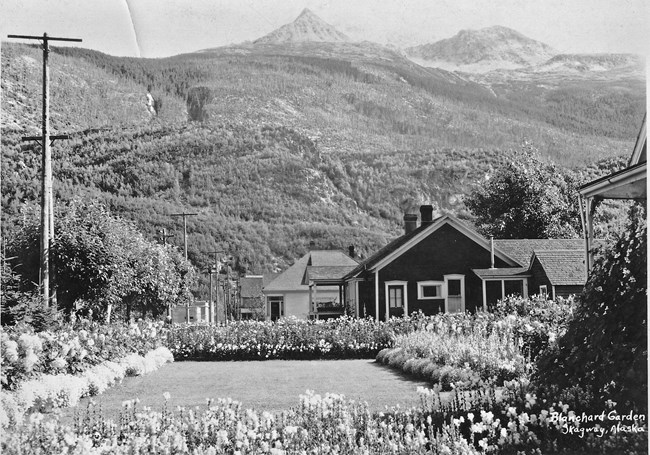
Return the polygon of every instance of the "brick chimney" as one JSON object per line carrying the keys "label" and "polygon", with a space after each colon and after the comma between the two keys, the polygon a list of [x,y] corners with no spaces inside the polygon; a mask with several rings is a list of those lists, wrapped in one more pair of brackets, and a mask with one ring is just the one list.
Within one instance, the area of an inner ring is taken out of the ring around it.
{"label": "brick chimney", "polygon": [[420,208],[420,213],[421,225],[423,225],[430,224],[433,220],[433,206],[431,205],[421,205]]}
{"label": "brick chimney", "polygon": [[349,247],[348,245],[348,253],[349,257],[354,258],[355,258],[355,247],[354,245],[350,245]]}
{"label": "brick chimney", "polygon": [[413,231],[417,228],[417,215],[415,214],[405,214],[403,218],[404,220],[404,226],[405,234],[408,234]]}
{"label": "brick chimney", "polygon": [[317,250],[316,249],[316,245],[315,241],[311,240],[309,243],[309,251]]}

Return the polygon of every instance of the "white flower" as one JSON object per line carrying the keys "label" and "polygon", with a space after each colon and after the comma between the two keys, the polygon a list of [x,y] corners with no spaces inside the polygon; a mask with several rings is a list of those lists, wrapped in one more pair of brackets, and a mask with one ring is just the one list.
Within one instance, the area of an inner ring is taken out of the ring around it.
{"label": "white flower", "polygon": [[28,349],[28,350],[25,357],[23,361],[25,371],[30,372],[39,360],[38,356],[34,353],[32,349]]}
{"label": "white flower", "polygon": [[171,396],[169,392],[165,392],[164,391],[163,396],[166,401],[170,401],[169,400]]}

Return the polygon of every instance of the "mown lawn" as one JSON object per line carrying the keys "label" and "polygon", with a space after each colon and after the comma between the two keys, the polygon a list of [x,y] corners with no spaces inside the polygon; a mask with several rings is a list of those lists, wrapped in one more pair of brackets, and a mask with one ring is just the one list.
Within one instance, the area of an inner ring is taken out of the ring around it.
{"label": "mown lawn", "polygon": [[[168,392],[171,396],[169,403],[172,409],[178,406],[190,407],[205,406],[207,398],[230,398],[242,402],[243,408],[252,408],[259,411],[277,412],[299,406],[299,396],[309,389],[321,395],[331,392],[344,395],[350,399],[367,402],[371,411],[377,411],[399,405],[402,409],[420,404],[416,390],[418,386],[431,386],[425,382],[409,379],[400,372],[371,360],[332,360],[294,361],[273,360],[269,361],[217,362],[177,362],[165,365],[158,371],[141,377],[127,378],[120,384],[91,399],[97,403],[101,403],[104,416],[117,418],[123,401],[138,398],[140,407],[149,406],[158,411],[164,402],[163,393]],[[62,413],[65,420],[71,419],[75,409],[67,409]],[[89,399],[84,399],[76,409],[85,409]]]}

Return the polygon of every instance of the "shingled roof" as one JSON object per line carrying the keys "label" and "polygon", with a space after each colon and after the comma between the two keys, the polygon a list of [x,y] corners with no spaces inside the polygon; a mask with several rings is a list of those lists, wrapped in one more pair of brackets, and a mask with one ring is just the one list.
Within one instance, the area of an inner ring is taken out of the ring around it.
{"label": "shingled roof", "polygon": [[522,266],[528,267],[530,262],[533,251],[550,250],[572,250],[579,251],[584,256],[584,239],[494,239],[494,246],[505,252]]}
{"label": "shingled roof", "polygon": [[282,273],[270,283],[264,287],[264,291],[287,291],[296,290],[308,291],[309,280],[315,278],[310,276],[309,272],[321,277],[327,277],[327,279],[333,279],[336,274],[340,273],[337,278],[340,279],[349,271],[357,266],[358,262],[340,250],[315,250],[309,252],[298,260],[290,267]]}
{"label": "shingled roof", "polygon": [[356,264],[351,266],[309,266],[307,269],[307,274],[308,280],[321,281],[326,281],[339,280],[348,273],[356,268]]}
{"label": "shingled roof", "polygon": [[248,298],[257,297],[262,294],[262,289],[280,274],[277,273],[265,273],[262,275],[249,275],[245,276],[240,279],[240,290],[242,298]]}
{"label": "shingled roof", "polygon": [[531,263],[536,259],[540,262],[548,278],[552,285],[584,285],[585,281],[585,272],[584,263],[585,255],[584,251],[576,250],[535,250],[531,259]]}

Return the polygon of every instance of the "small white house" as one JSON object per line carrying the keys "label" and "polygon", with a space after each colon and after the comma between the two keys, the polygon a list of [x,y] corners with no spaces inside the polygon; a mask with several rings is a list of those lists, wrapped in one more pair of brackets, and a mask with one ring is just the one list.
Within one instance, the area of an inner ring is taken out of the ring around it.
{"label": "small white house", "polygon": [[292,316],[302,319],[314,319],[331,317],[343,314],[344,310],[344,283],[342,278],[359,264],[352,256],[354,251],[350,247],[350,255],[338,250],[311,250],[262,289],[266,300],[266,319],[271,320],[277,320],[278,318]]}

